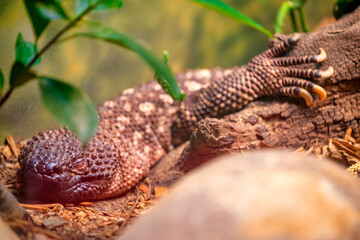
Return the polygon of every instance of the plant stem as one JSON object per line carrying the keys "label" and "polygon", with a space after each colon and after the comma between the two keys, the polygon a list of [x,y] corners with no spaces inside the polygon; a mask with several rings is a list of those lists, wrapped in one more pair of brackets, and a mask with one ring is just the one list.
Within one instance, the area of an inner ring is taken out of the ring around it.
{"label": "plant stem", "polygon": [[13,92],[14,88],[9,88],[11,89],[8,89],[4,96],[0,99],[0,108],[4,103],[7,99],[8,99],[12,92]]}
{"label": "plant stem", "polygon": [[302,6],[300,9],[299,7],[299,12],[301,25],[304,32],[309,32],[306,25],[305,20],[304,12]]}
{"label": "plant stem", "polygon": [[292,9],[294,8],[290,9],[290,13],[291,21],[294,33],[295,32],[299,32],[297,25],[297,22],[296,21],[294,9]]}

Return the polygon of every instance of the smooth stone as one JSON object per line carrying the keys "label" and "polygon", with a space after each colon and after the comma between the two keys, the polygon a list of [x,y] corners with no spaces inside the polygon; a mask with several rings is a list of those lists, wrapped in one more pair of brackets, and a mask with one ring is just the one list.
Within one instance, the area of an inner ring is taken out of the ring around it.
{"label": "smooth stone", "polygon": [[360,239],[360,182],[345,172],[345,168],[329,160],[294,153],[277,151],[272,150],[259,152],[221,156],[191,172],[173,186],[171,193],[166,197],[155,207],[127,229],[120,239],[173,239],[195,239],[199,240],[220,239]]}

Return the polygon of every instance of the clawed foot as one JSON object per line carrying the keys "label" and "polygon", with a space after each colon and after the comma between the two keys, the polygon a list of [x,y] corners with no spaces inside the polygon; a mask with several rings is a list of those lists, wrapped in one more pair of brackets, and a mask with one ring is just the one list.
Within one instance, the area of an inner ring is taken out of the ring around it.
{"label": "clawed foot", "polygon": [[[261,78],[263,78],[263,84],[271,89],[267,94],[274,95],[279,95],[295,97],[301,97],[305,100],[307,105],[310,106],[313,102],[313,98],[310,92],[317,93],[322,101],[326,99],[326,91],[320,86],[308,80],[319,79],[325,79],[329,78],[333,75],[334,71],[333,67],[330,66],[327,70],[293,68],[290,66],[311,63],[319,63],[326,60],[326,52],[320,47],[320,53],[316,55],[293,57],[279,57],[279,55],[286,51],[297,42],[301,35],[295,35],[295,36],[284,41],[278,45],[266,51],[253,59],[248,66],[249,70],[253,72]],[[259,67],[262,69],[267,69],[267,71],[258,71]]]}

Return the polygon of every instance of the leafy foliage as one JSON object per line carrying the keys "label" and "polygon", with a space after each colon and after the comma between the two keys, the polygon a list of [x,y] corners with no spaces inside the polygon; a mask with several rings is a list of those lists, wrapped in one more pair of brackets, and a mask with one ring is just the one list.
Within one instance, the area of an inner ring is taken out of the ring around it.
{"label": "leafy foliage", "polygon": [[[165,91],[166,92],[172,96],[173,92],[171,87],[169,85],[168,81],[165,80],[164,77],[160,76],[155,73],[154,77],[162,87]],[[168,64],[169,56],[169,54],[167,50],[163,51],[163,60],[165,64]],[[179,101],[182,101],[186,96],[185,94],[181,93],[179,93],[181,94],[177,97]]]}
{"label": "leafy foliage", "polygon": [[249,18],[235,9],[230,6],[219,0],[191,0],[202,5],[219,13],[229,17],[233,18],[238,21],[253,28],[258,30],[263,33],[267,35],[268,37],[273,38],[273,36],[270,31],[266,29],[258,23],[255,21]]}
{"label": "leafy foliage", "polygon": [[[296,20],[295,14],[298,13],[299,15],[301,27],[304,32],[308,32],[305,21],[303,7],[307,0],[287,0],[282,3],[279,9],[276,20],[275,24],[274,33],[281,33],[283,24],[284,24],[286,16],[290,15],[293,28],[294,32],[298,32],[299,30],[298,24]],[[273,38],[272,33],[268,30],[255,21],[249,18],[235,9],[220,0],[191,0],[213,10],[219,13],[232,18],[242,23],[260,31],[268,36],[268,37]],[[264,4],[267,0],[257,0]],[[359,1],[357,0],[337,0],[340,1]]]}
{"label": "leafy foliage", "polygon": [[55,0],[38,0],[36,1],[32,1],[35,5],[36,10],[39,15],[40,16],[45,19],[49,20],[60,19],[69,19],[69,18],[59,2]]}
{"label": "leafy foliage", "polygon": [[92,38],[100,39],[126,48],[136,53],[149,65],[155,70],[155,74],[161,79],[162,86],[166,86],[165,91],[167,91],[175,100],[180,101],[183,99],[184,95],[182,95],[177,83],[174,77],[166,63],[157,57],[147,49],[128,36],[118,32],[113,29],[102,27],[104,28],[99,28],[95,31],[89,32],[77,33],[73,36],[82,36]]}
{"label": "leafy foliage", "polygon": [[27,9],[27,11],[31,19],[31,20],[36,37],[38,38],[45,29],[49,23],[50,22],[48,19],[44,18],[40,15],[39,15],[34,1],[30,0],[24,0],[25,5]]}
{"label": "leafy foliage", "polygon": [[[103,2],[94,9],[95,10],[103,10],[116,9],[120,9],[123,5],[123,0],[104,0],[106,1],[102,1]],[[77,0],[76,3],[76,7],[75,14],[78,15],[82,14],[82,13],[92,5],[97,3],[101,1],[100,0]]]}
{"label": "leafy foliage", "polygon": [[12,67],[10,77],[10,85],[12,89],[13,89],[19,86],[36,77],[36,75],[27,68],[23,63],[19,62],[15,62]]}
{"label": "leafy foliage", "polygon": [[[123,0],[77,0],[75,12],[76,16],[73,19],[69,18],[66,12],[62,6],[60,0],[24,0],[25,5],[33,26],[36,38],[37,40],[51,21],[57,19],[62,19],[68,22],[40,51],[34,43],[25,40],[20,32],[15,43],[16,58],[11,70],[9,82],[10,87],[2,98],[2,90],[4,83],[4,77],[0,70],[0,108],[9,97],[15,88],[20,86],[32,79],[37,79],[41,90],[42,99],[46,107],[56,119],[70,127],[78,136],[84,145],[89,140],[96,130],[98,122],[96,110],[94,106],[87,95],[80,89],[51,77],[39,77],[32,71],[32,67],[40,63],[42,54],[55,43],[57,42],[62,35],[75,26],[77,22],[81,21],[84,16],[92,11],[101,10],[120,9],[123,4]],[[149,65],[154,69],[155,73],[163,82],[162,86],[166,86],[166,91],[176,100],[182,100],[183,96],[172,73],[167,64],[146,48],[133,39],[112,29],[104,27],[98,27],[88,32],[78,33],[74,35],[103,40],[128,49],[136,53]]]}
{"label": "leafy foliage", "polygon": [[83,140],[84,143],[90,139],[97,128],[98,120],[96,110],[89,97],[81,90],[71,85],[55,79],[41,76],[39,79],[39,84],[44,104],[57,120],[67,125],[72,131],[76,132],[79,138]]}
{"label": "leafy foliage", "polygon": [[[19,62],[23,63],[26,66],[30,63],[35,56],[38,51],[38,50],[35,44],[32,43],[24,40],[21,33],[19,33],[17,38],[15,46],[16,54],[16,61]],[[33,65],[39,64],[41,60],[41,58],[38,58],[36,62]]]}
{"label": "leafy foliage", "polygon": [[36,37],[38,38],[48,25],[51,20],[58,19],[68,19],[67,15],[58,1],[54,0],[24,0],[25,5],[28,13],[30,17]]}
{"label": "leafy foliage", "polygon": [[[0,108],[15,89],[32,79],[37,79],[41,90],[42,98],[48,110],[61,122],[67,125],[74,131],[85,144],[96,130],[98,122],[96,111],[94,106],[84,92],[73,86],[51,77],[39,77],[33,72],[32,67],[40,63],[42,55],[68,31],[72,28],[88,14],[93,11],[102,10],[120,9],[123,5],[123,0],[76,0],[74,17],[69,17],[62,5],[62,0],[23,0],[30,18],[36,38],[35,43],[51,21],[58,19],[67,21],[66,25],[56,34],[39,50],[35,44],[25,40],[20,32],[16,40],[16,58],[12,67],[9,79],[9,87],[2,98],[2,90],[6,82],[0,69]],[[155,72],[155,77],[161,85],[175,100],[180,101],[186,96],[181,92],[176,81],[167,64],[168,60],[168,53],[164,52],[162,60],[149,50],[130,37],[113,29],[97,25],[88,31],[75,33],[71,37],[60,39],[64,41],[78,36],[102,40],[128,49],[139,55]],[[191,0],[260,31],[268,36],[273,37],[270,31],[266,29],[256,22],[220,0]],[[295,19],[295,12],[299,12],[302,29],[307,32],[304,19],[303,6],[307,0],[288,0],[283,3],[278,14],[275,31],[279,32],[288,12],[292,18],[294,30],[298,29]],[[351,2],[351,0],[338,0],[338,3]],[[262,3],[266,3],[266,0],[257,0]]]}

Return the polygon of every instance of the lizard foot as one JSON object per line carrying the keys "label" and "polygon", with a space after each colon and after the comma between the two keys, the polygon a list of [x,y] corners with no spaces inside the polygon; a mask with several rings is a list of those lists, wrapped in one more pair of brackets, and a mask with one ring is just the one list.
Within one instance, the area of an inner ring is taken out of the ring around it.
{"label": "lizard foot", "polygon": [[255,68],[261,65],[270,69],[272,77],[270,79],[271,83],[270,87],[273,87],[275,94],[280,95],[294,97],[299,97],[303,98],[309,107],[313,102],[313,98],[310,92],[317,93],[322,101],[326,99],[326,91],[320,86],[308,80],[317,79],[325,79],[330,78],[333,74],[335,70],[331,66],[326,70],[292,68],[291,66],[310,63],[319,63],[326,60],[326,53],[321,47],[318,55],[299,56],[291,57],[279,57],[279,55],[286,51],[297,42],[301,35],[295,35],[295,36],[284,41],[253,59],[251,69],[256,72]]}
{"label": "lizard foot", "polygon": [[308,80],[302,79],[296,77],[309,78],[311,79],[316,78],[328,78],[332,76],[334,69],[330,66],[327,70],[323,71],[319,70],[305,69],[294,69],[288,68],[282,69],[285,77],[281,78],[280,80],[282,87],[278,88],[281,95],[285,96],[298,97],[302,97],[306,102],[309,107],[313,102],[313,98],[310,92],[313,92],[319,95],[321,101],[325,100],[327,95],[325,89],[318,85]]}

